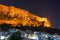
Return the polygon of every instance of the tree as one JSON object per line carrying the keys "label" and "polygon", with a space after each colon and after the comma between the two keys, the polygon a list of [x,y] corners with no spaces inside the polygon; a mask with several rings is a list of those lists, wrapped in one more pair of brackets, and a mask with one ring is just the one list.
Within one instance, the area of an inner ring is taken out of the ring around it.
{"label": "tree", "polygon": [[47,40],[51,40],[51,38],[49,36]]}
{"label": "tree", "polygon": [[23,40],[23,37],[22,39],[21,35],[20,31],[14,33],[7,39],[10,40]]}

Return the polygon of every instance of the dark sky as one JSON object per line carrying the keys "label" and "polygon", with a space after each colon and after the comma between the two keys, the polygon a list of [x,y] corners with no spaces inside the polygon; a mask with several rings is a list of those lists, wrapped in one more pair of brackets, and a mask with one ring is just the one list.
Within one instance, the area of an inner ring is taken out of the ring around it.
{"label": "dark sky", "polygon": [[24,9],[29,11],[33,13],[42,17],[47,17],[54,27],[60,27],[60,1],[58,0],[0,0],[0,3],[5,5],[9,5],[10,6],[11,5]]}

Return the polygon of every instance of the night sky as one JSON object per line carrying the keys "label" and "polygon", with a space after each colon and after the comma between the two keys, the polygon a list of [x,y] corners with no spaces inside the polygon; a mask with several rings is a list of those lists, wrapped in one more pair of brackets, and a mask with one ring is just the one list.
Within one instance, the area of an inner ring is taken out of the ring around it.
{"label": "night sky", "polygon": [[54,27],[59,27],[60,29],[60,1],[58,0],[0,0],[0,4],[2,4],[10,6],[12,5],[13,6],[27,10],[30,12],[32,12],[32,13],[42,17],[47,17]]}

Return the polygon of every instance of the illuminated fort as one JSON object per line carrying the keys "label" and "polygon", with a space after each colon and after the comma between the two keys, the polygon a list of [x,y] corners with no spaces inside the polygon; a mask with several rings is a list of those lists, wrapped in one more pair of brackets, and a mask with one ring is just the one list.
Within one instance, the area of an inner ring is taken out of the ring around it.
{"label": "illuminated fort", "polygon": [[45,27],[51,27],[51,24],[47,18],[43,17],[43,18],[35,15],[25,10],[18,8],[17,8],[13,6],[7,6],[0,4],[0,24],[5,24],[3,23],[10,24],[15,27],[19,25],[21,26],[21,25],[25,26],[29,26],[38,27],[42,25],[43,25],[42,22],[44,22],[44,28]]}

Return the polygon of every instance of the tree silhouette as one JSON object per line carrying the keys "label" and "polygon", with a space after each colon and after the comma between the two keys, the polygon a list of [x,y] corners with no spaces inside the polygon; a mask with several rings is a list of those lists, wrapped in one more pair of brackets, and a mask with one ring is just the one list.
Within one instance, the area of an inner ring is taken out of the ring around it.
{"label": "tree silhouette", "polygon": [[10,40],[23,40],[23,37],[22,39],[21,35],[20,31],[14,33],[7,39]]}

